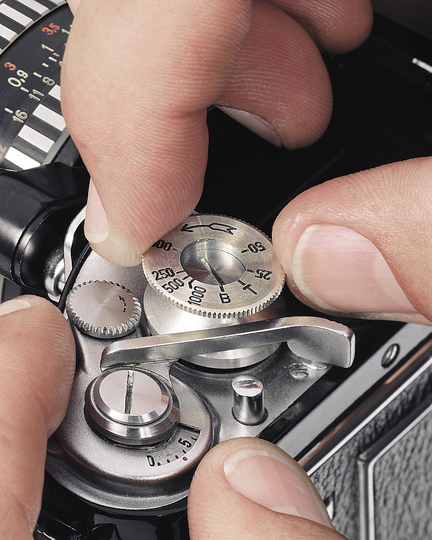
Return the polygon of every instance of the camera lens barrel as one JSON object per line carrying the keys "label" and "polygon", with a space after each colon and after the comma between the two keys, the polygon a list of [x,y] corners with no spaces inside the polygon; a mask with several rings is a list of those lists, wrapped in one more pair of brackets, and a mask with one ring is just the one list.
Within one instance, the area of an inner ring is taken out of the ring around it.
{"label": "camera lens barrel", "polygon": [[62,164],[56,163],[23,172],[4,171],[0,176],[0,273],[8,279],[25,288],[45,292],[44,281],[44,271],[47,263],[62,247],[66,230],[72,218],[85,203],[89,176],[81,170],[71,168]]}

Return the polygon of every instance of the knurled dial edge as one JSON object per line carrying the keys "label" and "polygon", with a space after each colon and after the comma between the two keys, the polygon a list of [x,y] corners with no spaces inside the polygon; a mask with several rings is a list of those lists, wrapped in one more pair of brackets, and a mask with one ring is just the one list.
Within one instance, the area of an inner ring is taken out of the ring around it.
{"label": "knurled dial edge", "polygon": [[143,270],[148,282],[157,292],[183,310],[209,318],[233,318],[242,317],[261,311],[278,297],[284,285],[284,272],[276,256],[272,243],[266,235],[254,227],[240,220],[219,215],[201,214],[193,214],[153,245],[143,256]]}
{"label": "knurled dial edge", "polygon": [[110,339],[119,338],[132,332],[139,324],[141,316],[141,305],[137,298],[126,288],[119,284],[107,281],[89,281],[79,284],[71,290],[66,301],[66,311],[70,320],[79,330],[88,335],[99,338]]}

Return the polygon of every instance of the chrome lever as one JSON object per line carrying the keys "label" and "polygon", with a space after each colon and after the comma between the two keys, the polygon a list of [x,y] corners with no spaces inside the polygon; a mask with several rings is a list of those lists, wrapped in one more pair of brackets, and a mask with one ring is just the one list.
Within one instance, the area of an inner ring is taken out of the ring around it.
{"label": "chrome lever", "polygon": [[313,367],[337,366],[347,368],[352,365],[354,358],[354,347],[355,339],[352,330],[342,324],[316,317],[284,317],[281,318],[236,325],[228,327],[145,337],[118,341],[105,348],[102,354],[100,367],[102,371],[120,367],[144,367],[150,364],[166,363],[170,364],[178,359],[199,354],[207,354],[222,351],[286,342],[291,351],[304,362]]}

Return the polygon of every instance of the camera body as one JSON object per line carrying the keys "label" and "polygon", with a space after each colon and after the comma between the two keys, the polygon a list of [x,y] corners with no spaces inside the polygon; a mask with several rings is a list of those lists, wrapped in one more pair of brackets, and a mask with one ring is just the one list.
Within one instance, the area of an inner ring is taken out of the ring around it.
{"label": "camera body", "polygon": [[[4,0],[0,23],[11,30],[2,36],[2,111],[0,149],[2,191],[26,203],[1,207],[2,241],[0,260],[3,274],[18,285],[4,281],[3,300],[22,290],[48,295],[68,315],[78,346],[77,372],[68,415],[49,443],[43,504],[35,539],[128,540],[139,538],[188,538],[186,514],[187,489],[198,461],[211,446],[232,437],[258,436],[277,444],[300,462],[317,486],[337,529],[352,540],[430,535],[432,408],[430,328],[410,324],[326,318],[298,302],[286,289],[272,302],[277,293],[264,293],[266,300],[241,316],[226,314],[224,300],[238,296],[220,288],[242,280],[241,290],[253,297],[263,279],[278,272],[271,259],[253,263],[263,245],[266,256],[272,248],[252,227],[242,245],[236,245],[239,222],[219,216],[234,216],[269,234],[276,214],[299,192],[333,177],[389,162],[431,153],[431,49],[428,40],[377,15],[372,36],[358,51],[339,57],[326,57],[334,89],[335,109],[331,125],[321,140],[305,150],[293,151],[273,148],[215,109],[208,112],[210,147],[205,189],[195,216],[182,225],[185,234],[200,234],[185,244],[214,249],[214,242],[227,242],[230,261],[248,257],[251,281],[237,275],[235,260],[230,267],[234,275],[220,284],[212,271],[214,259],[207,259],[205,271],[216,279],[220,305],[209,317],[186,312],[155,291],[160,284],[166,297],[177,284],[194,310],[203,311],[204,278],[177,276],[174,259],[165,258],[130,269],[114,267],[86,248],[81,226],[88,178],[62,120],[59,104],[59,75],[62,52],[72,18],[65,4],[48,0],[28,4]],[[245,347],[243,339],[255,340],[261,331],[267,336],[282,329],[288,335],[275,338],[271,348]],[[102,313],[93,321],[92,297],[101,303],[99,294],[115,300],[114,313]],[[130,402],[141,384],[154,398],[134,415]],[[166,236],[152,248],[154,255],[172,256],[173,236]],[[321,340],[340,355],[336,366],[322,355]],[[202,261],[200,251],[190,249],[180,263],[190,271],[189,260]],[[165,334],[178,337],[171,359],[163,338]],[[228,336],[232,339],[220,349],[211,349],[213,343]],[[351,365],[352,329],[356,340],[355,362]],[[121,411],[110,399],[120,389]],[[254,396],[243,396],[244,385]],[[34,50],[34,58],[24,52]]]}

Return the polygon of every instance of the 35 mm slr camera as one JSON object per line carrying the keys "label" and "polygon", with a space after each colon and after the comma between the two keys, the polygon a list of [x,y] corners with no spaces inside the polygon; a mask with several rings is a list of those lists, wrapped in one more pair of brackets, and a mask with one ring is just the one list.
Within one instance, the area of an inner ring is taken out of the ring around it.
{"label": "35 mm slr camera", "polygon": [[389,162],[432,153],[431,114],[432,49],[428,39],[377,14],[372,36],[359,50],[345,56],[326,58],[334,89],[335,109],[331,125],[321,140],[305,150],[293,151],[273,148],[215,109],[209,111],[210,151],[205,190],[196,212],[161,239],[144,255],[142,265],[126,269],[107,263],[88,248],[82,231],[88,176],[61,116],[59,73],[72,16],[63,0],[0,0],[0,190],[0,270],[4,277],[2,300],[28,290],[49,297],[68,317],[78,346],[77,370],[68,412],[60,428],[49,441],[43,504],[35,539],[132,540],[139,538],[188,538],[186,515],[187,493],[193,472],[203,455],[217,442],[239,436],[257,436],[275,443],[299,461],[314,481],[338,530],[351,539],[431,537],[432,341],[430,328],[409,324],[324,317],[298,302],[283,285],[283,274],[267,235],[279,210],[299,192],[333,177]]}

